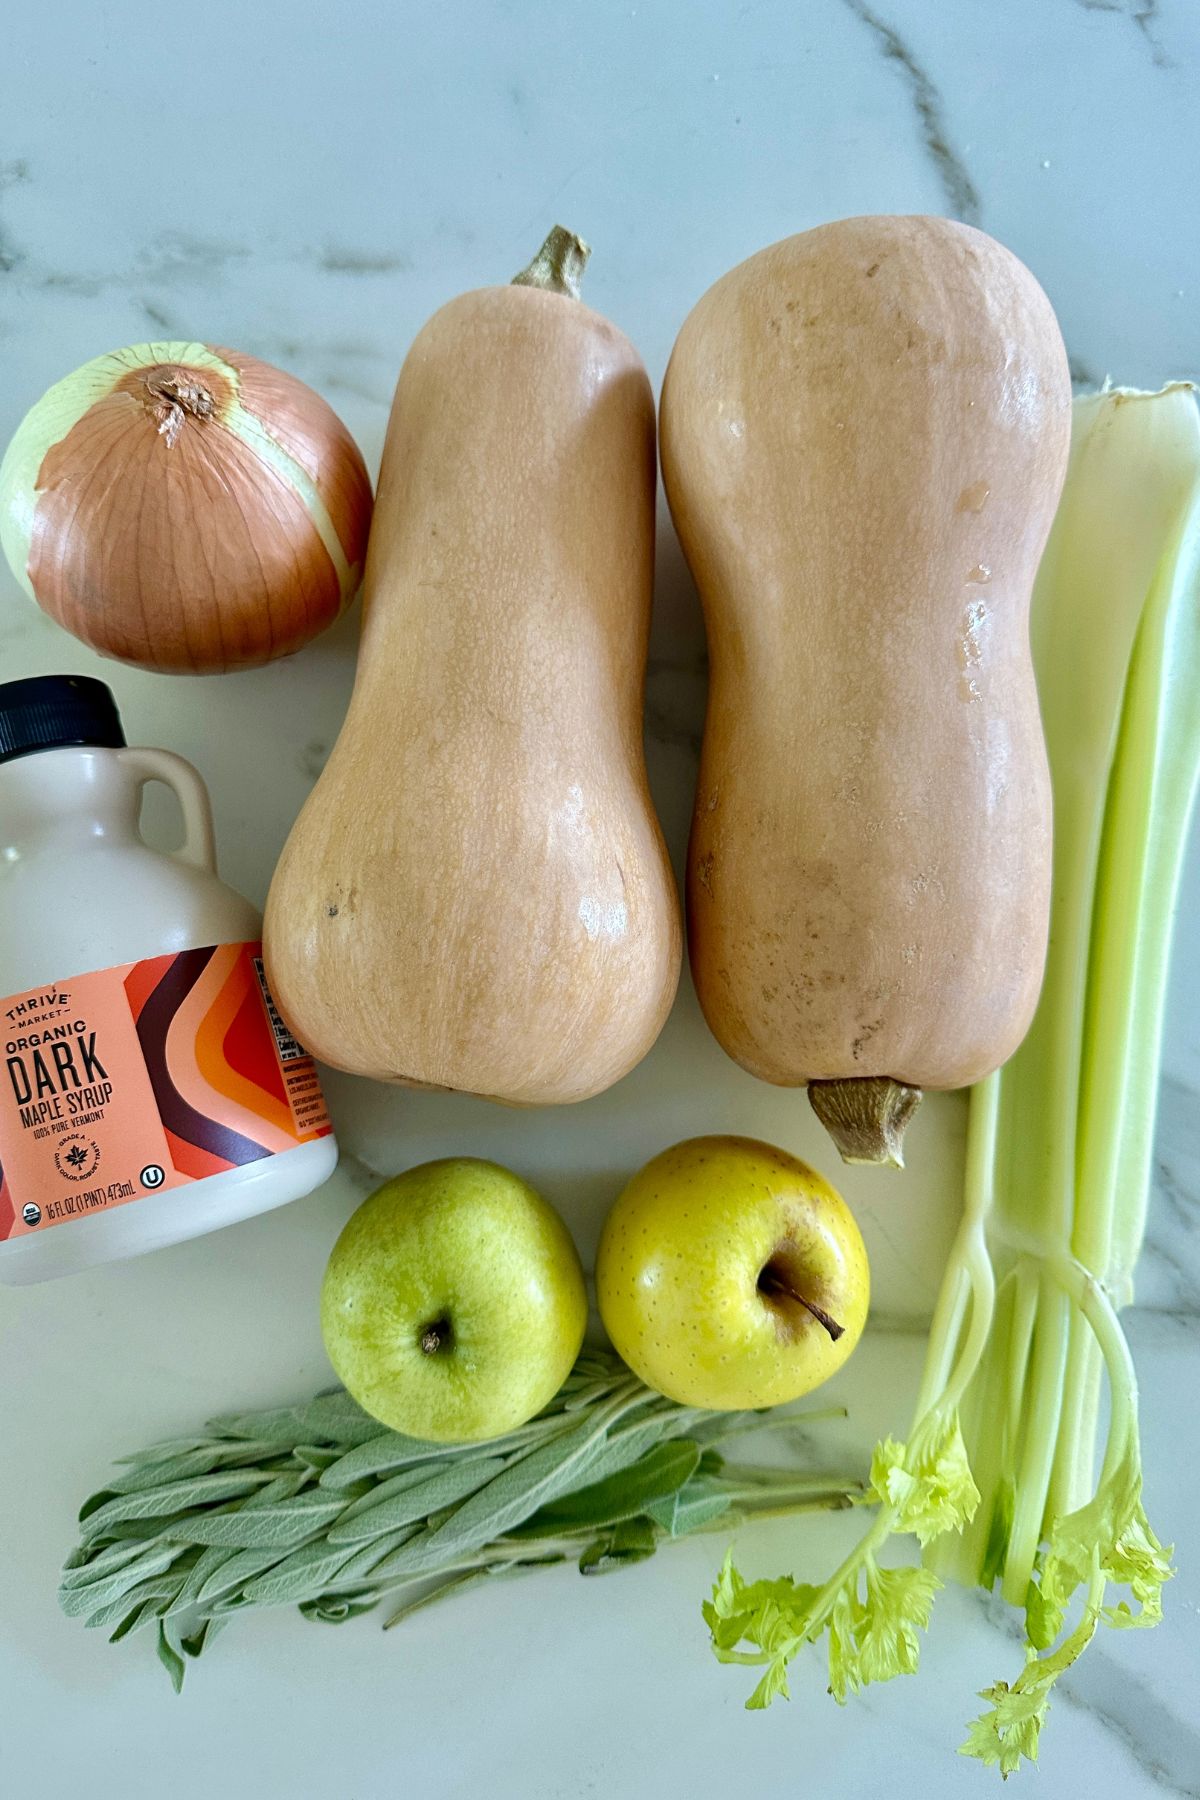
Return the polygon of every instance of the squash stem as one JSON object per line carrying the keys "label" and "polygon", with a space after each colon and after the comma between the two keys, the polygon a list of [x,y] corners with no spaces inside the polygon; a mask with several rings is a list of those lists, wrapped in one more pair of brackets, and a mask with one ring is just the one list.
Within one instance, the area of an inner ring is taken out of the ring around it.
{"label": "squash stem", "polygon": [[590,245],[575,233],[557,223],[552,228],[541,247],[528,265],[512,278],[512,285],[530,286],[576,300],[580,299],[581,282],[591,251]]}
{"label": "squash stem", "polygon": [[922,1091],[887,1077],[876,1077],[810,1082],[807,1089],[813,1110],[832,1138],[844,1163],[886,1165],[903,1169],[903,1136],[922,1098]]}

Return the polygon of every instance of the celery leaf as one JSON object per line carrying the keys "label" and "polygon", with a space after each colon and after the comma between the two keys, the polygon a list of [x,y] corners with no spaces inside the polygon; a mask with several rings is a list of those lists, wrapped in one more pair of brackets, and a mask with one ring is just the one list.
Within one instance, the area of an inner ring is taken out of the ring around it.
{"label": "celery leaf", "polygon": [[1090,1579],[1095,1565],[1106,1582],[1128,1587],[1139,1606],[1136,1612],[1124,1601],[1103,1610],[1104,1620],[1116,1628],[1157,1624],[1162,1614],[1161,1589],[1172,1574],[1169,1548],[1164,1548],[1152,1531],[1141,1503],[1141,1477],[1135,1448],[1131,1448],[1111,1476],[1102,1482],[1088,1504],[1054,1522],[1047,1553],[1039,1559],[1040,1569],[1030,1584],[1026,1602],[1026,1627],[1029,1643],[1045,1650],[1059,1636],[1072,1595]]}
{"label": "celery leaf", "polygon": [[927,1629],[934,1595],[943,1584],[930,1572],[916,1565],[882,1568],[870,1557],[864,1563],[864,1593],[860,1596],[856,1580],[842,1587],[829,1621],[830,1692],[839,1703],[866,1685],[917,1672],[920,1652],[918,1632]]}
{"label": "celery leaf", "polygon": [[877,1444],[871,1464],[870,1489],[882,1504],[896,1509],[895,1530],[914,1533],[923,1546],[946,1531],[960,1530],[974,1516],[980,1497],[970,1466],[956,1411],[937,1421],[934,1431],[914,1437],[908,1447],[889,1437]]}
{"label": "celery leaf", "polygon": [[1173,1550],[1160,1544],[1150,1525],[1140,1502],[1133,1516],[1103,1562],[1104,1572],[1111,1581],[1129,1587],[1138,1607],[1136,1613],[1124,1600],[1103,1610],[1104,1621],[1115,1628],[1146,1627],[1159,1623],[1162,1617],[1162,1587],[1173,1575],[1170,1559]]}
{"label": "celery leaf", "polygon": [[866,1602],[858,1632],[859,1672],[863,1684],[891,1679],[897,1675],[916,1673],[920,1651],[917,1632],[927,1630],[933,1598],[943,1585],[933,1573],[919,1566],[904,1565],[894,1568],[881,1568],[872,1564],[866,1571]]}
{"label": "celery leaf", "polygon": [[[1040,1569],[1030,1584],[1026,1605],[1027,1663],[1014,1684],[1000,1682],[980,1695],[993,1703],[990,1710],[972,1723],[961,1753],[998,1767],[1007,1778],[1024,1760],[1036,1761],[1040,1729],[1046,1718],[1052,1686],[1091,1643],[1101,1619],[1117,1629],[1153,1625],[1161,1618],[1161,1588],[1171,1576],[1170,1555],[1153,1533],[1140,1502],[1140,1474],[1131,1456],[1102,1484],[1087,1505],[1055,1522],[1048,1551],[1039,1558]],[[1049,1649],[1063,1628],[1066,1609],[1076,1590],[1086,1581],[1090,1590],[1079,1622],[1057,1649]],[[1125,1600],[1107,1608],[1099,1603],[1109,1582],[1128,1586],[1139,1607],[1135,1612]]]}
{"label": "celery leaf", "polygon": [[1033,1762],[1037,1759],[1039,1736],[1047,1711],[1047,1704],[1039,1689],[1024,1690],[1001,1681],[980,1693],[980,1698],[992,1702],[991,1710],[977,1719],[969,1726],[967,1739],[960,1749],[961,1754],[973,1757],[988,1766],[998,1766],[1004,1779],[1018,1771],[1023,1758]]}
{"label": "celery leaf", "polygon": [[1013,1684],[1001,1681],[980,1693],[980,1697],[992,1703],[990,1710],[972,1722],[959,1753],[998,1767],[1005,1778],[1018,1770],[1023,1759],[1036,1762],[1041,1728],[1046,1720],[1052,1686],[1085,1650],[1095,1634],[1100,1615],[1097,1607],[1088,1605],[1074,1631],[1055,1652],[1040,1657],[1030,1648],[1024,1670]]}
{"label": "celery leaf", "polygon": [[927,1628],[934,1595],[941,1585],[937,1577],[919,1566],[880,1567],[869,1550],[855,1559],[841,1583],[830,1591],[784,1579],[746,1583],[728,1557],[709,1601],[703,1611],[719,1661],[767,1665],[767,1671],[747,1703],[750,1709],[763,1709],[776,1696],[788,1696],[787,1665],[806,1641],[815,1641],[828,1630],[829,1691],[840,1704],[865,1685],[916,1672],[919,1659],[919,1632]]}

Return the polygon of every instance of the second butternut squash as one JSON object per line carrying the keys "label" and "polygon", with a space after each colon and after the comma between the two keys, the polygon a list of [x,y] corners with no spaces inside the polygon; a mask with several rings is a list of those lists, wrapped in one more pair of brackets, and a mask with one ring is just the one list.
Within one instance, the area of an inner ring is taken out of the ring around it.
{"label": "second butternut squash", "polygon": [[923,1088],[965,1087],[1002,1063],[1025,1035],[1038,996],[1047,942],[1051,798],[1028,640],[1030,590],[1063,483],[1069,439],[1070,385],[1062,340],[1046,295],[1014,256],[982,232],[937,218],[873,217],[833,223],[772,246],[727,274],[696,304],[674,346],[660,404],[663,469],[672,513],[704,604],[711,660],[710,694],[688,867],[689,947],[699,999],[717,1039],[748,1070],[779,1085],[809,1084],[814,1104],[848,1160],[900,1162],[900,1133]]}

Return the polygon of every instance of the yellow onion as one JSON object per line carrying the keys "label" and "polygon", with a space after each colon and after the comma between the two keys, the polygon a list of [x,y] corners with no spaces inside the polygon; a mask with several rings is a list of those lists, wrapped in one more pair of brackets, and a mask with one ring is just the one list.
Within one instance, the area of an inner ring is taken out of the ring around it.
{"label": "yellow onion", "polygon": [[257,665],[297,649],[336,619],[359,586],[372,505],[369,477],[353,439],[326,402],[296,378],[248,355],[194,343],[141,344],[96,358],[53,386],[23,419],[0,465],[0,542],[18,580],[39,606],[67,630],[102,654],[154,670],[207,672]]}

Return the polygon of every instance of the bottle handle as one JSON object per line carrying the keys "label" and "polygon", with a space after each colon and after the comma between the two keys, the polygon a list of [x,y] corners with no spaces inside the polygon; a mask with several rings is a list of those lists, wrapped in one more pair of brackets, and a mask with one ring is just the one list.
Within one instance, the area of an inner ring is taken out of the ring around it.
{"label": "bottle handle", "polygon": [[152,781],[162,782],[172,790],[179,802],[184,822],[185,838],[179,849],[171,853],[178,859],[198,869],[217,874],[214,830],[209,796],[200,775],[185,759],[167,751],[136,747],[120,749],[117,753],[123,763],[138,775],[143,786]]}

